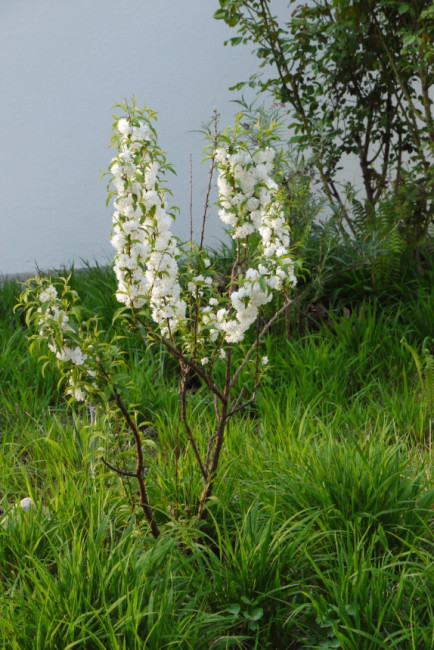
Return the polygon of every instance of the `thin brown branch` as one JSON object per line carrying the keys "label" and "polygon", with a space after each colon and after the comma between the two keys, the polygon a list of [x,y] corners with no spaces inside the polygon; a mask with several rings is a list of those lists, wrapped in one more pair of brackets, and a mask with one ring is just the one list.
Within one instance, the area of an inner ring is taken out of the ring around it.
{"label": "thin brown branch", "polygon": [[389,168],[391,141],[391,124],[392,102],[391,90],[389,90],[387,98],[386,109],[386,130],[383,139],[384,145],[384,149],[382,167],[381,176],[378,182],[376,192],[374,197],[375,203],[379,200],[381,193],[386,186],[387,175]]}
{"label": "thin brown branch", "polygon": [[209,466],[211,454],[213,448],[213,444],[217,436],[215,432],[210,438],[208,442],[206,455],[205,462],[205,466],[207,473],[207,478],[208,476],[209,470]]}
{"label": "thin brown branch", "polygon": [[190,443],[192,447],[202,475],[205,481],[207,480],[208,476],[207,472],[202,462],[198,448],[194,439],[193,433],[189,425],[187,417],[186,406],[186,396],[187,384],[188,370],[190,369],[181,368],[182,375],[181,382],[181,389],[180,393],[181,399],[181,411],[183,423],[189,439]]}
{"label": "thin brown branch", "polygon": [[206,508],[206,503],[212,495],[221,451],[223,446],[225,429],[227,422],[227,416],[230,398],[231,387],[230,383],[231,363],[231,351],[229,348],[226,364],[224,396],[224,401],[222,401],[221,410],[216,432],[213,437],[215,439],[215,443],[209,468],[207,466],[208,474],[207,481],[202,491],[200,498],[197,514],[196,522],[198,525],[203,518]]}
{"label": "thin brown branch", "polygon": [[[144,475],[145,470],[143,452],[140,432],[137,427],[121,397],[120,393],[115,386],[111,385],[111,390],[112,396],[115,401],[118,408],[121,412],[132,434],[135,444],[137,461],[135,474],[134,475],[138,484],[139,492],[139,504],[143,511],[149,525],[152,535],[156,538],[160,535],[160,531],[154,516],[148,497]],[[109,374],[106,370],[101,362],[98,363],[103,374],[111,383]]]}
{"label": "thin brown branch", "polygon": [[140,499],[139,503],[147,519],[153,536],[156,538],[160,535],[160,531],[154,517],[147,492],[144,476],[144,463],[143,452],[140,433],[137,427],[131,417],[116,388],[113,386],[113,391],[116,402],[132,432],[135,443],[137,460],[136,471],[136,478],[139,489],[139,495]]}
{"label": "thin brown branch", "polygon": [[[232,406],[232,410],[236,408],[237,408],[241,401],[242,397],[244,393],[244,386],[242,386],[240,391],[236,399],[233,408]],[[230,416],[230,414],[228,414],[228,419]]]}
{"label": "thin brown branch", "polygon": [[[225,399],[220,401],[220,407],[219,409],[218,399],[215,395],[215,409],[218,423],[216,432],[208,441],[205,463],[205,470],[207,474],[207,482],[214,480],[210,476],[211,469],[210,467],[210,463],[214,463],[216,448],[219,444],[220,436],[224,436],[224,432],[227,421],[226,415],[229,403],[231,389],[229,384],[230,380],[232,352],[230,348],[227,351],[225,374],[225,383],[223,395]],[[215,467],[215,473],[218,462],[219,450],[217,453],[217,459]],[[209,494],[205,500],[209,498],[210,492]],[[217,441],[215,445],[213,443]]]}
{"label": "thin brown branch", "polygon": [[132,478],[136,478],[137,480],[137,476],[136,473],[124,471],[105,460],[106,459],[102,456],[101,455],[101,460],[108,468],[121,476]]}
{"label": "thin brown branch", "polygon": [[228,420],[235,414],[243,410],[254,403],[256,398],[256,392],[255,390],[252,396],[248,401],[244,402],[233,408],[232,409],[227,415],[226,418]]}
{"label": "thin brown branch", "polygon": [[223,393],[219,390],[216,384],[212,381],[211,377],[204,372],[200,366],[199,366],[193,361],[187,357],[179,350],[163,337],[160,337],[159,340],[170,352],[176,359],[184,363],[192,369],[204,382],[209,388],[221,401],[225,400]]}
{"label": "thin brown branch", "polygon": [[217,430],[215,436],[216,441],[213,452],[207,481],[200,496],[199,504],[197,514],[196,523],[199,524],[204,516],[206,505],[212,494],[217,474],[217,469],[221,450],[223,445],[226,422],[226,412],[227,406],[224,404],[222,411],[222,417],[218,424]]}
{"label": "thin brown branch", "polygon": [[[427,126],[427,130],[429,137],[431,143],[434,143],[434,121],[432,113],[432,107],[433,101],[430,95],[430,85],[427,72],[423,67],[421,62],[421,64],[419,67],[419,77],[421,85],[421,89],[422,103],[424,108],[425,116],[425,122]],[[421,57],[422,60],[422,54]]]}
{"label": "thin brown branch", "polygon": [[200,249],[203,248],[205,232],[206,221],[209,204],[209,200],[212,186],[212,182],[215,166],[215,149],[217,145],[217,134],[218,114],[215,108],[214,113],[214,146],[209,175],[206,195],[205,200],[204,211],[202,219],[202,225],[200,243]]}

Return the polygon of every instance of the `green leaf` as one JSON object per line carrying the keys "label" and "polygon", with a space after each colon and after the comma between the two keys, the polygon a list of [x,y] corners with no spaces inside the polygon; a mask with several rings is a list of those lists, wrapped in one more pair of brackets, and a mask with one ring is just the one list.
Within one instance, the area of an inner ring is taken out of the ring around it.
{"label": "green leaf", "polygon": [[252,621],[256,621],[262,618],[263,614],[263,608],[256,608],[252,613],[250,616],[250,620]]}
{"label": "green leaf", "polygon": [[264,294],[267,290],[267,284],[265,278],[262,276],[260,276],[258,281],[261,289]]}
{"label": "green leaf", "polygon": [[240,82],[230,87],[229,88],[230,91],[236,90],[239,90],[243,88],[243,87],[247,85],[247,82]]}
{"label": "green leaf", "polygon": [[403,39],[403,44],[404,46],[408,46],[415,42],[417,38],[417,36],[413,34],[407,34]]}
{"label": "green leaf", "polygon": [[382,544],[386,551],[389,547],[389,545],[386,533],[385,533],[384,529],[381,524],[379,524],[377,530],[377,535],[379,540]]}
{"label": "green leaf", "polygon": [[149,215],[152,219],[154,217],[156,212],[156,207],[158,207],[154,204],[155,205],[152,205],[149,211]]}
{"label": "green leaf", "polygon": [[306,136],[302,135],[295,135],[290,138],[290,142],[299,143],[301,143],[305,141],[306,140]]}

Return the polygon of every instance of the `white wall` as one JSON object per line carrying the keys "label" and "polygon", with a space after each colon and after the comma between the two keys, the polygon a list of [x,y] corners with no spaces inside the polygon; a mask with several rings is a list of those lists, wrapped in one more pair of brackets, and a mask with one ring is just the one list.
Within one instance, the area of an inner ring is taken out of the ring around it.
{"label": "white wall", "polygon": [[138,104],[146,104],[159,112],[160,144],[179,173],[171,181],[175,204],[180,206],[182,212],[175,232],[182,237],[188,237],[190,192],[189,157],[192,152],[194,167],[194,216],[199,229],[208,170],[200,164],[204,142],[201,135],[192,132],[208,120],[215,106],[222,115],[222,127],[230,124],[236,111],[235,96],[227,88],[256,71],[256,61],[247,48],[224,47],[223,41],[233,35],[228,27],[212,18],[218,0],[0,0],[1,105],[0,113],[0,274],[33,273],[36,263],[43,269],[97,260],[103,264],[112,257],[113,251],[108,241],[111,227],[110,210],[105,207],[106,182],[98,182],[100,171],[105,170],[113,154],[108,149],[111,131],[113,104],[135,94]]}

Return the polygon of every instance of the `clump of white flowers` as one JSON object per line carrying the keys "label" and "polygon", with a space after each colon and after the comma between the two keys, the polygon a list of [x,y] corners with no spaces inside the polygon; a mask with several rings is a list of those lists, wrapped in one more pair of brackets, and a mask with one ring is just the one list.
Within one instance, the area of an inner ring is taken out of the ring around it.
{"label": "clump of white flowers", "polygon": [[66,393],[78,401],[85,401],[87,395],[77,380],[85,377],[87,381],[93,383],[96,374],[89,366],[89,361],[85,343],[78,334],[77,327],[68,312],[75,297],[74,293],[70,291],[68,286],[64,286],[62,295],[59,295],[59,291],[49,278],[38,277],[32,281],[32,290],[35,295],[36,306],[34,317],[38,329],[39,337],[45,341],[49,350],[56,359],[59,364],[66,368],[66,373],[68,377],[68,388]]}
{"label": "clump of white flowers", "polygon": [[[137,309],[149,303],[152,317],[163,335],[172,335],[180,326],[183,331],[185,350],[203,351],[207,343],[237,343],[242,341],[247,330],[256,321],[261,307],[272,300],[273,293],[295,284],[292,260],[289,256],[290,234],[279,198],[279,189],[273,178],[275,151],[271,146],[259,147],[251,153],[239,126],[221,137],[213,153],[218,170],[219,215],[238,247],[237,270],[225,295],[216,295],[212,272],[196,272],[191,268],[183,293],[179,280],[178,259],[181,251],[171,231],[171,217],[168,213],[160,172],[166,165],[151,124],[154,115],[150,110],[138,111],[134,107],[116,121],[113,141],[119,152],[109,166],[115,191],[112,244],[117,250],[114,267],[118,283],[117,299],[128,306]],[[189,336],[187,307],[193,300],[197,306],[194,343]],[[211,261],[205,257],[202,266],[207,271]],[[242,251],[246,259],[241,263]]]}
{"label": "clump of white flowers", "polygon": [[[110,164],[110,195],[114,202],[112,244],[116,250],[114,269],[117,280],[116,298],[144,322],[153,321],[159,336],[167,339],[198,366],[211,373],[214,363],[228,362],[227,350],[229,345],[242,342],[248,330],[257,319],[261,308],[271,301],[275,292],[286,292],[295,282],[293,263],[289,254],[290,234],[281,203],[279,188],[274,178],[276,154],[269,137],[262,145],[260,132],[253,147],[252,131],[244,131],[239,124],[214,138],[211,154],[218,170],[218,197],[219,215],[236,245],[236,255],[231,274],[221,281],[206,250],[191,244],[183,249],[171,230],[173,214],[167,207],[164,173],[171,169],[158,145],[154,127],[155,113],[148,109],[140,110],[121,104],[124,114],[115,118],[112,142],[118,152]],[[81,402],[93,391],[95,372],[98,368],[97,354],[82,342],[74,319],[70,320],[66,295],[74,294],[65,286],[62,296],[47,278],[36,278],[36,319],[40,337],[45,339],[51,352],[59,363],[69,370],[67,393]],[[182,278],[178,262],[183,257]]]}
{"label": "clump of white flowers", "polygon": [[137,116],[133,115],[117,120],[114,142],[119,152],[110,164],[110,171],[113,176],[112,183],[116,193],[113,217],[114,227],[111,242],[117,252],[114,262],[114,268],[118,283],[117,299],[129,307],[138,309],[148,301],[153,319],[165,334],[175,331],[185,316],[185,303],[180,296],[177,259],[179,255],[177,243],[171,231],[172,217],[168,214],[165,193],[160,177],[160,167],[165,159],[157,144],[155,133],[151,126],[152,112],[147,111]]}
{"label": "clump of white flowers", "polygon": [[279,188],[272,177],[275,152],[271,147],[258,149],[251,153],[243,140],[237,140],[238,131],[236,130],[223,138],[223,145],[216,149],[215,156],[219,174],[218,181],[220,218],[229,228],[229,232],[233,239],[237,241],[239,258],[243,249],[248,249],[249,239],[254,245],[253,255],[248,256],[247,263],[236,279],[238,284],[230,293],[230,305],[222,306],[216,313],[216,327],[223,331],[227,342],[234,343],[242,341],[247,330],[257,319],[260,307],[271,301],[274,292],[296,284],[292,260],[289,255],[290,235],[279,198]]}

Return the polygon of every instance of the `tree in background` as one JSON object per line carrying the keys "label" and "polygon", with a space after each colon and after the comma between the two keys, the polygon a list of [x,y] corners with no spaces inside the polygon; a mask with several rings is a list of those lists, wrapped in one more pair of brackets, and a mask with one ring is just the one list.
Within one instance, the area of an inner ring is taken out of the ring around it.
{"label": "tree in background", "polygon": [[[341,231],[350,231],[356,238],[361,232],[388,237],[399,250],[417,258],[433,221],[433,180],[434,122],[433,117],[434,7],[431,0],[312,0],[308,3],[289,0],[286,20],[278,20],[275,15],[277,5],[271,0],[219,0],[220,7],[214,15],[238,31],[238,35],[227,41],[233,45],[253,43],[262,67],[270,64],[276,75],[253,75],[247,83],[263,91],[268,90],[287,107],[294,135],[292,141],[309,156]],[[361,202],[350,182],[338,183],[338,174],[343,172],[348,154],[357,158],[363,185],[363,197]],[[245,81],[234,88],[244,87]]]}

